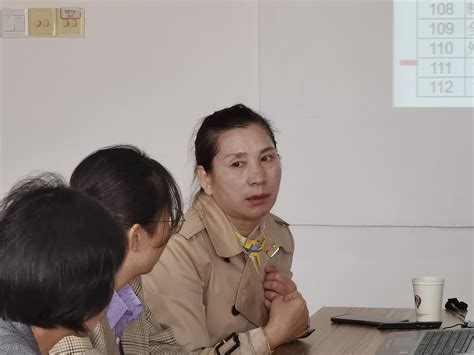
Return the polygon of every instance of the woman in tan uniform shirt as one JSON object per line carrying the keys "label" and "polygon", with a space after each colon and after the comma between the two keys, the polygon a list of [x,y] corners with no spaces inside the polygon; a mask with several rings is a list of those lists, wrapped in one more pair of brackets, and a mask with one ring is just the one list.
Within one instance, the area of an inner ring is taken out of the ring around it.
{"label": "woman in tan uniform shirt", "polygon": [[171,326],[179,342],[189,350],[194,350],[217,346],[218,353],[267,354],[277,346],[295,339],[304,333],[308,324],[308,311],[304,300],[291,279],[291,265],[294,248],[293,238],[286,222],[269,213],[277,198],[281,176],[281,167],[273,132],[267,120],[243,105],[237,105],[216,112],[205,118],[196,136],[195,144],[196,164],[196,174],[201,187],[192,207],[186,214],[184,224],[180,232],[172,237],[159,262],[152,272],[143,278],[146,302],[159,321]]}

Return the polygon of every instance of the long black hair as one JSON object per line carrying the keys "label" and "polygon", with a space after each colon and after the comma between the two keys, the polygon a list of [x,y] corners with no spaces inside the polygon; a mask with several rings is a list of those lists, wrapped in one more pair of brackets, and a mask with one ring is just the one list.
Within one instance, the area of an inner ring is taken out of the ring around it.
{"label": "long black hair", "polygon": [[180,190],[172,176],[165,167],[155,160],[147,156],[143,151],[132,145],[117,145],[98,150],[87,157],[75,168],[70,180],[71,187],[87,193],[95,198],[107,208],[116,218],[125,230],[138,223],[150,233],[154,232],[157,222],[157,217],[161,217],[165,214],[169,214],[172,232],[176,232],[183,215]]}

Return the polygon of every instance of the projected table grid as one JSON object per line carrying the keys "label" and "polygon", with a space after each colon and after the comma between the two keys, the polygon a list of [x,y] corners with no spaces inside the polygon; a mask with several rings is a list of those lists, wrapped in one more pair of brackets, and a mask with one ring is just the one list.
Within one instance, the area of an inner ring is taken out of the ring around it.
{"label": "projected table grid", "polygon": [[474,97],[474,0],[439,0],[433,1],[417,0],[417,52],[416,67],[417,84],[416,93],[417,97]]}

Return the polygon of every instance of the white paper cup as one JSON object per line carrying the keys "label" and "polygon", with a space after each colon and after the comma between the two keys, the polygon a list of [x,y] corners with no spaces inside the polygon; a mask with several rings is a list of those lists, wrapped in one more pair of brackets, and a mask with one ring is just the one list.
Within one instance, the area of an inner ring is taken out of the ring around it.
{"label": "white paper cup", "polygon": [[416,317],[417,322],[422,322],[441,321],[441,311],[443,295],[444,279],[440,277],[427,276],[429,277],[417,277],[412,279],[415,303]]}

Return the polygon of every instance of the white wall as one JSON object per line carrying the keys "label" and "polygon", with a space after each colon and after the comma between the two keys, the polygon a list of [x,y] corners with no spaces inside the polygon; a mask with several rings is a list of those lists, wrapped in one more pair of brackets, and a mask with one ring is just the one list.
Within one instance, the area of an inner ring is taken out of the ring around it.
{"label": "white wall", "polygon": [[[55,170],[68,175],[74,166],[87,154],[101,146],[125,142],[138,145],[161,161],[174,172],[182,186],[188,186],[192,168],[186,165],[189,139],[198,119],[218,108],[241,101],[255,107],[258,95],[258,73],[256,4],[252,2],[163,2],[108,2],[68,3],[85,6],[86,10],[86,39],[3,39],[4,55],[4,92],[2,98],[4,109],[3,153],[6,158],[4,162],[3,188],[10,186],[19,177],[37,169]],[[64,2],[51,3],[35,2],[28,6],[64,6]],[[14,1],[3,6],[21,7],[22,3]]]}
{"label": "white wall", "polygon": [[[275,1],[261,0],[260,5],[260,94],[261,110],[277,122],[282,132],[285,163],[288,170],[302,173],[287,175],[287,181],[279,198],[288,205],[279,205],[277,209],[295,223],[318,224],[441,225],[445,226],[470,225],[472,206],[472,119],[474,112],[472,108],[394,108],[392,96],[393,50],[392,2],[385,0],[357,0]],[[296,203],[300,208],[292,208]]]}
{"label": "white wall", "polygon": [[324,305],[337,306],[413,307],[411,278],[417,275],[440,275],[446,278],[444,298],[458,297],[471,305],[473,272],[471,265],[473,247],[472,242],[472,231],[464,229],[402,228],[352,228],[330,227],[293,227],[293,231],[297,238],[297,248],[294,261],[294,273],[304,295],[308,295],[310,308],[315,310]]}
{"label": "white wall", "polygon": [[[465,109],[457,122],[437,118],[433,131],[426,117],[411,124],[408,120],[373,116],[348,118],[316,114],[318,96],[311,96],[309,82],[294,82],[302,73],[297,62],[302,58],[313,58],[295,50],[291,38],[312,16],[298,20],[296,11],[284,12],[281,7],[296,1],[128,1],[66,1],[57,2],[32,2],[4,1],[4,7],[81,6],[86,7],[86,37],[82,39],[1,39],[2,78],[0,136],[0,192],[5,192],[18,179],[35,170],[54,170],[68,176],[81,159],[98,147],[116,143],[136,144],[169,167],[187,195],[192,173],[192,160],[188,157],[189,139],[198,118],[239,101],[266,112],[280,131],[280,147],[285,171],[278,211],[291,222],[309,225],[293,227],[297,246],[293,272],[313,312],[323,305],[394,306],[412,307],[410,280],[414,275],[433,274],[446,276],[446,296],[456,296],[472,304],[474,289],[472,273],[474,251],[472,229],[438,228],[387,228],[319,226],[313,224],[345,224],[356,221],[376,224],[384,221],[370,213],[385,194],[398,197],[389,211],[390,221],[417,223],[417,211],[423,212],[427,204],[431,204],[429,217],[439,216],[444,208],[450,217],[429,220],[441,224],[465,223],[472,214],[472,122]],[[446,138],[445,145],[458,155],[441,157],[448,166],[434,184],[429,176],[436,173],[436,157],[425,146],[423,131],[430,136],[429,143],[433,145],[437,136]],[[322,196],[308,200],[315,207],[304,211],[304,218],[299,219],[298,201],[291,199],[292,190],[301,178],[300,186],[315,186]],[[385,167],[376,159],[384,159],[368,142],[378,142],[395,158],[412,153],[427,164],[410,160],[408,165]],[[407,172],[424,177],[419,186],[430,185],[421,195],[404,190],[402,186],[388,184]],[[336,146],[351,140],[361,156],[370,156],[362,166],[351,159],[350,146]],[[408,134],[411,150],[396,150],[403,132],[414,125],[416,129]],[[344,102],[319,98],[325,108],[343,106]],[[440,202],[428,194],[434,188],[440,189]],[[372,193],[368,202],[361,193],[360,186]],[[304,1],[312,12],[318,1]],[[364,171],[373,172],[367,184],[363,177]],[[301,143],[310,143],[302,155]],[[452,186],[456,175],[460,178],[458,186]],[[403,209],[404,203],[410,203],[409,213]],[[279,45],[273,36],[283,37]],[[396,220],[403,213],[408,219]],[[324,61],[332,60],[330,51]]]}

